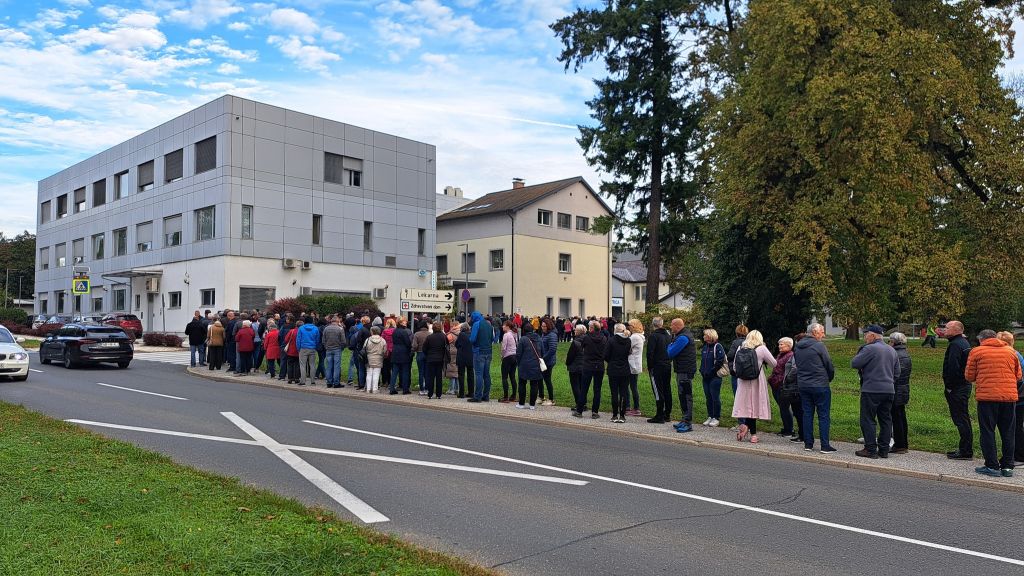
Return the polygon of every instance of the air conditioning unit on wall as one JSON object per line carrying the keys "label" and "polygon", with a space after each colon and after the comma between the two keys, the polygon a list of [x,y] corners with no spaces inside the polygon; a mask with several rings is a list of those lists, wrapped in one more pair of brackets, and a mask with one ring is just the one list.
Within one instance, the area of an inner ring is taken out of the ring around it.
{"label": "air conditioning unit on wall", "polygon": [[160,288],[159,278],[151,277],[146,279],[145,283],[145,287],[147,292],[154,293],[159,292]]}
{"label": "air conditioning unit on wall", "polygon": [[301,263],[301,267],[303,270],[307,270],[311,269],[311,266],[312,262],[308,261],[302,261]]}
{"label": "air conditioning unit on wall", "polygon": [[386,299],[387,295],[387,288],[373,288],[373,299],[381,300]]}
{"label": "air conditioning unit on wall", "polygon": [[296,259],[290,258],[282,258],[282,264],[283,268],[295,268],[300,265],[301,261]]}

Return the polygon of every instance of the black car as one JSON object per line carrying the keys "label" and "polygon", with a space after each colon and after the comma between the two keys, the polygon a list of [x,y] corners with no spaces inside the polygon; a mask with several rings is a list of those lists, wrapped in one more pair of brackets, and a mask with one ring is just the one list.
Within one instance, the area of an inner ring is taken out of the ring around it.
{"label": "black car", "polygon": [[71,368],[81,364],[116,363],[119,368],[127,368],[133,357],[132,339],[120,328],[111,326],[86,324],[67,324],[48,335],[41,343],[39,349],[40,363],[47,364],[54,362],[62,363],[65,368]]}

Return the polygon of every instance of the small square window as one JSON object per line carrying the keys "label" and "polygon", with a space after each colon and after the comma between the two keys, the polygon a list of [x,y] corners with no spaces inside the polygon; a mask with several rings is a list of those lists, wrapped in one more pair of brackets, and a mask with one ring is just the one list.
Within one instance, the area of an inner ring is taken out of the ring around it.
{"label": "small square window", "polygon": [[394,256],[385,256],[385,266],[391,267],[395,267],[396,265],[396,257]]}
{"label": "small square window", "polygon": [[173,309],[177,309],[181,307],[182,299],[182,294],[179,290],[174,292],[169,292],[168,295],[169,300],[168,304],[168,308]]}
{"label": "small square window", "polygon": [[552,214],[551,211],[545,210],[538,210],[537,215],[537,223],[542,226],[551,226],[551,218]]}
{"label": "small square window", "polygon": [[582,216],[576,216],[576,230],[579,231],[589,232],[590,228],[589,218]]}
{"label": "small square window", "polygon": [[569,230],[571,225],[571,215],[564,213],[558,213],[557,218],[557,224],[558,228],[562,229]]}
{"label": "small square window", "polygon": [[475,260],[475,252],[463,252],[461,256],[462,258],[462,268],[461,272],[464,274],[471,273],[476,273]]}
{"label": "small square window", "polygon": [[92,297],[92,303],[91,312],[103,312],[103,297]]}
{"label": "small square window", "polygon": [[495,271],[504,270],[504,252],[502,248],[498,250],[490,250],[490,270]]}
{"label": "small square window", "polygon": [[179,214],[177,215],[164,218],[163,224],[164,238],[164,247],[179,246],[182,242],[182,216]]}
{"label": "small square window", "polygon": [[200,291],[201,299],[201,306],[207,307],[211,307],[216,305],[215,298],[215,289],[203,289]]}

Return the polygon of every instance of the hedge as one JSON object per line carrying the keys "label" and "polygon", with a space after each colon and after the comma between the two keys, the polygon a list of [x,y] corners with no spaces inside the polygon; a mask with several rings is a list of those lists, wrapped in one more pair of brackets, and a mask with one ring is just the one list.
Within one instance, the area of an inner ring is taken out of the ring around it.
{"label": "hedge", "polygon": [[10,322],[18,324],[25,325],[28,323],[28,315],[22,308],[0,308],[0,322]]}
{"label": "hedge", "polygon": [[365,314],[374,317],[383,315],[374,300],[364,297],[344,297],[332,295],[322,295],[320,296],[301,296],[297,298],[284,298],[276,300],[268,307],[267,311],[270,315],[291,313],[295,316],[305,313],[315,312],[322,317],[331,314],[339,313],[346,316],[350,312],[359,315]]}
{"label": "hedge", "polygon": [[151,332],[143,334],[143,343],[148,346],[175,347],[181,347],[183,340],[180,336],[172,333],[163,333]]}

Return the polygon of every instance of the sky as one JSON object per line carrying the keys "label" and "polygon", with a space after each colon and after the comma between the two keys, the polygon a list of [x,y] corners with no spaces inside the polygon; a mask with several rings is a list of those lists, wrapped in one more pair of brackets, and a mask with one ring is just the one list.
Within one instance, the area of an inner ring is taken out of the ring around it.
{"label": "sky", "polygon": [[[233,94],[437,145],[437,190],[449,185],[461,187],[469,198],[509,188],[515,176],[536,183],[581,175],[597,188],[602,176],[589,166],[577,141],[577,125],[591,122],[585,102],[594,94],[592,78],[604,72],[596,63],[575,75],[556,60],[561,48],[548,25],[580,5],[600,4],[598,0],[285,0],[269,4],[233,0],[65,0],[46,2],[0,0],[0,230],[7,235],[35,229],[37,181],[224,94]],[[1007,72],[1024,71],[1024,27],[1018,25],[1017,58],[1007,64]]]}

